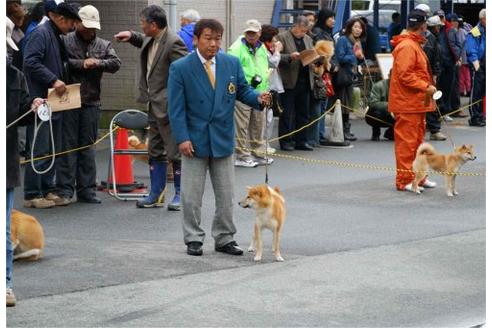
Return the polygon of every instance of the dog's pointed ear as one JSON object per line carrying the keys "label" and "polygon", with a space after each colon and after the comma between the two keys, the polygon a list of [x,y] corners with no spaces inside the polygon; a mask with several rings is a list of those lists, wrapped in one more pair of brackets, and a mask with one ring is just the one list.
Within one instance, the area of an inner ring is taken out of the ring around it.
{"label": "dog's pointed ear", "polygon": [[465,150],[467,149],[467,145],[463,144],[460,148],[460,149]]}
{"label": "dog's pointed ear", "polygon": [[275,186],[274,189],[274,191],[278,193],[279,194],[280,194],[280,190],[278,186]]}

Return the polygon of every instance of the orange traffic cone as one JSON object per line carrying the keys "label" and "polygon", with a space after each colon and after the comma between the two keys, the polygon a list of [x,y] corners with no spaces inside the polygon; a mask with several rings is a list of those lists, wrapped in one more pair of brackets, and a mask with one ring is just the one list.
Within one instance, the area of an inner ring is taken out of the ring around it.
{"label": "orange traffic cone", "polygon": [[119,192],[131,192],[137,189],[144,188],[144,185],[135,181],[133,174],[132,159],[131,155],[117,153],[120,151],[125,151],[129,150],[128,145],[128,133],[127,129],[119,128],[116,134],[116,141],[114,151],[115,153],[112,160],[114,161],[115,172],[115,176],[113,180],[111,168],[108,172],[108,182],[103,182],[102,185],[109,189],[113,189],[113,183],[116,183],[116,187]]}

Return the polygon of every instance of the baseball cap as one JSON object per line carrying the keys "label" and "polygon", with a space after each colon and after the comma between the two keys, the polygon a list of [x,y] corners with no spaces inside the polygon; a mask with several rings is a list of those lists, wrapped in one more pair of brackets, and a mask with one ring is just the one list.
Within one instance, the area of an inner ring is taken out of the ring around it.
{"label": "baseball cap", "polygon": [[450,14],[446,15],[446,20],[450,22],[454,21],[458,21],[458,16],[454,13],[448,13]]}
{"label": "baseball cap", "polygon": [[420,10],[412,10],[408,16],[408,20],[410,24],[414,24],[427,21],[426,20],[426,16],[425,13]]}
{"label": "baseball cap", "polygon": [[79,17],[77,8],[73,5],[68,3],[62,2],[57,5],[55,10],[54,11],[55,13],[70,19],[75,19],[73,20],[81,21],[81,18]]}
{"label": "baseball cap", "polygon": [[261,30],[261,25],[259,21],[254,19],[253,19],[246,21],[246,27],[243,32],[250,32],[248,31],[255,32],[260,32]]}
{"label": "baseball cap", "polygon": [[429,17],[427,20],[427,25],[430,26],[435,26],[442,25],[442,23],[439,16],[437,15],[436,15]]}
{"label": "baseball cap", "polygon": [[100,24],[100,19],[98,10],[95,7],[91,5],[87,5],[79,9],[78,15],[82,21],[82,25],[86,28],[94,28],[99,30],[101,29]]}
{"label": "baseball cap", "polygon": [[426,4],[420,4],[415,7],[415,10],[420,10],[427,14],[428,15],[430,15],[431,11],[430,7]]}
{"label": "baseball cap", "polygon": [[445,12],[441,9],[438,10],[433,13],[434,15],[438,15],[440,17],[445,17]]}
{"label": "baseball cap", "polygon": [[7,16],[6,19],[6,40],[9,47],[16,51],[18,51],[19,50],[12,38],[12,33],[15,26],[15,25]]}

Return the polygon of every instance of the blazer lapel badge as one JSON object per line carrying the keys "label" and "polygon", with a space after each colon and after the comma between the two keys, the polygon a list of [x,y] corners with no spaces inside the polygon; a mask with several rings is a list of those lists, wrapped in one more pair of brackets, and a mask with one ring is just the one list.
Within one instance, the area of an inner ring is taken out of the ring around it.
{"label": "blazer lapel badge", "polygon": [[228,87],[228,93],[231,94],[235,94],[236,92],[236,87],[233,82],[229,82]]}

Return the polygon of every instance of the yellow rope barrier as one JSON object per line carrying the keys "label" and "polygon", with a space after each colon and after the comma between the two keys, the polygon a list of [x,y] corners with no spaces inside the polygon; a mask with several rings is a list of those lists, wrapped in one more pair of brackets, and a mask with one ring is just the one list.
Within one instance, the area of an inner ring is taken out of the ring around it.
{"label": "yellow rope barrier", "polygon": [[[54,155],[57,156],[64,155],[70,153],[85,149],[94,146],[100,142],[104,139],[108,137],[108,136],[119,128],[120,127],[116,126],[112,130],[96,141],[92,144],[72,149],[57,153]],[[51,155],[45,155],[47,156],[43,156],[32,159],[24,160],[20,162],[20,164],[24,164],[29,163],[33,161],[43,160],[44,159],[50,158],[53,156]]]}

